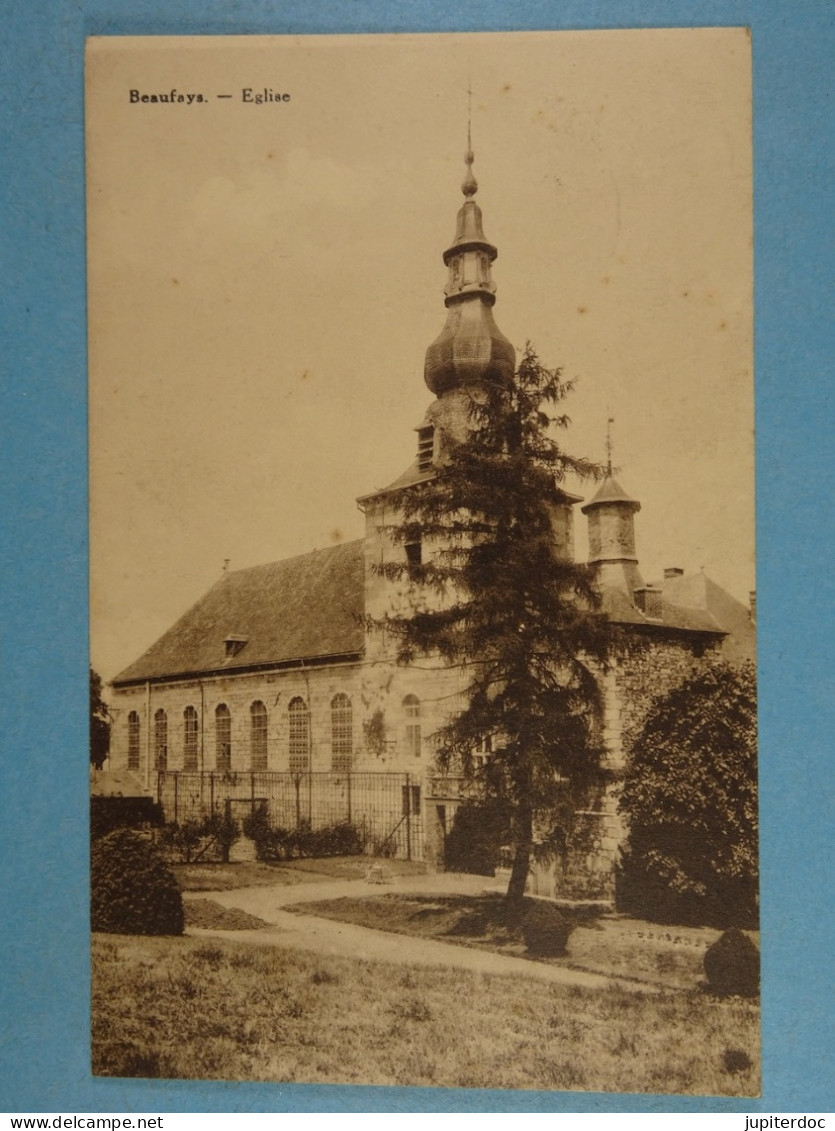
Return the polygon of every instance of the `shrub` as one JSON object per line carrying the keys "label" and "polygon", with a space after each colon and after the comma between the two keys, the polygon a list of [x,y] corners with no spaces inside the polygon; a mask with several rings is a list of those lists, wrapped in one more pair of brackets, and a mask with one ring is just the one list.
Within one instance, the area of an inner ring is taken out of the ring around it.
{"label": "shrub", "polygon": [[228,812],[221,815],[214,814],[204,820],[203,835],[207,836],[219,849],[222,862],[228,864],[230,848],[241,837],[241,827]]}
{"label": "shrub", "polygon": [[340,822],[313,831],[308,821],[302,821],[294,830],[271,825],[267,813],[263,810],[257,810],[243,820],[244,834],[255,842],[257,859],[264,862],[301,858],[359,855],[364,852],[367,838],[363,830],[348,822]]}
{"label": "shrub", "polygon": [[162,824],[163,818],[162,807],[149,796],[92,795],[90,799],[90,829],[91,839],[95,840],[117,828],[129,827],[158,826]]}
{"label": "shrub", "polygon": [[544,956],[556,956],[565,954],[569,936],[573,928],[572,922],[553,904],[545,901],[535,900],[530,903],[523,916],[521,926],[522,933],[527,949],[533,953]]}
{"label": "shrub", "polygon": [[759,993],[760,981],[760,957],[758,948],[747,935],[734,927],[723,933],[705,952],[704,967],[710,990],[720,996],[735,995],[754,997]]}
{"label": "shrub", "polygon": [[242,823],[243,835],[255,843],[259,859],[261,859],[259,847],[259,843],[268,835],[272,828],[266,807],[260,806],[244,816]]}
{"label": "shrub", "polygon": [[174,822],[165,825],[159,834],[159,843],[166,852],[167,859],[175,858],[176,862],[190,863],[195,855],[203,855],[197,852],[203,841],[203,836],[202,832],[203,822],[191,819],[180,823]]}
{"label": "shrub", "polygon": [[618,908],[639,916],[660,921],[724,926],[756,926],[758,874],[757,861],[756,690],[753,665],[734,667],[718,663],[700,671],[655,701],[633,745],[619,804],[630,828],[628,847],[617,879]]}
{"label": "shrub", "polygon": [[311,842],[315,850],[315,855],[324,856],[360,855],[364,852],[367,840],[363,830],[346,821],[337,823],[311,833]]}
{"label": "shrub", "polygon": [[510,817],[507,805],[497,799],[483,802],[468,802],[458,807],[444,846],[445,870],[481,875],[494,875],[500,857],[501,847],[509,839]]}
{"label": "shrub", "polygon": [[184,924],[182,897],[176,880],[154,848],[143,836],[126,829],[118,829],[96,840],[92,845],[91,860],[91,925],[93,930],[114,933],[150,935],[182,935]]}
{"label": "shrub", "polygon": [[175,862],[191,863],[199,859],[212,860],[220,859],[222,863],[228,863],[230,847],[240,838],[241,832],[239,824],[229,814],[219,815],[215,814],[199,820],[190,819],[179,823],[173,822],[166,825],[162,830],[160,836],[160,844],[166,851],[167,857]]}

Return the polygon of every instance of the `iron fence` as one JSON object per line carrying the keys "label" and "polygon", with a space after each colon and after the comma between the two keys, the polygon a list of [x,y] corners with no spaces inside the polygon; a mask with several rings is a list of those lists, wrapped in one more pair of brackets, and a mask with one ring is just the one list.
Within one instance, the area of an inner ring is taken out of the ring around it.
{"label": "iron fence", "polygon": [[369,847],[377,853],[415,860],[424,859],[424,809],[420,780],[407,773],[377,772],[295,772],[215,771],[209,772],[159,771],[157,778],[157,798],[163,809],[165,821],[180,823],[226,813],[238,820],[259,810],[267,813],[271,825],[291,829],[307,826],[314,830],[345,822],[360,830]]}

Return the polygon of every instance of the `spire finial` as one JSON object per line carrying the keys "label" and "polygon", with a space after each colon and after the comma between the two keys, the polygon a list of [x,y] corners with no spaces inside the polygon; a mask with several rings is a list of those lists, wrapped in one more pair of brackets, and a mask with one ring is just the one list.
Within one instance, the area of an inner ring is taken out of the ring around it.
{"label": "spire finial", "polygon": [[606,442],[607,460],[607,475],[612,476],[612,445],[611,426],[614,422],[614,418],[609,416],[607,420]]}
{"label": "spire finial", "polygon": [[468,120],[467,143],[467,151],[465,157],[465,162],[467,166],[467,171],[462,186],[462,191],[466,198],[471,198],[477,192],[478,186],[477,182],[472,172],[472,166],[474,159],[471,138],[471,112],[472,94],[471,85],[468,83]]}

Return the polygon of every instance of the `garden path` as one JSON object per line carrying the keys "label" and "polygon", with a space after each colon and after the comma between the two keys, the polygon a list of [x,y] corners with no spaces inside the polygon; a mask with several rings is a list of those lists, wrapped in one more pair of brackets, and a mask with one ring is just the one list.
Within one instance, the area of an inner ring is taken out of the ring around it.
{"label": "garden path", "polygon": [[623,988],[652,993],[654,987],[633,982],[430,939],[415,938],[310,915],[300,915],[284,910],[286,905],[386,893],[438,895],[463,894],[475,895],[497,890],[486,877],[449,873],[431,875],[390,877],[382,885],[357,878],[304,882],[292,885],[262,886],[214,892],[185,893],[185,898],[208,898],[227,908],[242,910],[269,923],[267,928],[234,931],[191,927],[187,933],[196,936],[216,936],[259,944],[307,950],[321,954],[408,965],[437,966],[491,974],[537,979],[553,983],[604,989],[614,983]]}

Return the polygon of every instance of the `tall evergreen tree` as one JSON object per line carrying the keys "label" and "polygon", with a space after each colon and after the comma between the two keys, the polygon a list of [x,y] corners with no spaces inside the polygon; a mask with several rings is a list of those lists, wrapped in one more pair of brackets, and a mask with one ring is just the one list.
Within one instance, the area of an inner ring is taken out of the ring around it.
{"label": "tall evergreen tree", "polygon": [[[555,519],[567,502],[563,486],[567,477],[600,477],[603,468],[565,452],[558,438],[570,421],[557,410],[572,387],[558,371],[545,368],[529,344],[510,384],[484,383],[471,400],[469,427],[457,442],[448,441],[431,480],[403,492],[398,523],[388,528],[389,536],[403,545],[420,541],[426,549],[423,563],[389,562],[377,567],[391,581],[407,577],[433,595],[408,616],[389,616],[379,623],[397,639],[398,659],[406,664],[431,654],[467,673],[461,705],[438,734],[440,769],[461,773],[488,796],[503,798],[511,814],[512,868],[507,894],[510,904],[521,903],[532,857],[537,817],[554,810],[568,787],[581,788],[600,776],[602,747],[595,723],[598,690],[593,668],[605,666],[613,644],[612,631],[601,612],[590,569],[570,559],[555,537]],[[473,750],[489,737],[493,752],[483,767],[476,767]]]}

